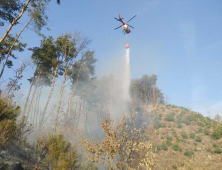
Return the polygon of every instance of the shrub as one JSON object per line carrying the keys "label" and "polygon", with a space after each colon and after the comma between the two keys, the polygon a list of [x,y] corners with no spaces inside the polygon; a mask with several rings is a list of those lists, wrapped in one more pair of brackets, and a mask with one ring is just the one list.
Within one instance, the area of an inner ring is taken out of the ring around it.
{"label": "shrub", "polygon": [[200,127],[198,127],[197,132],[198,133],[202,133],[203,131],[204,130]]}
{"label": "shrub", "polygon": [[[87,152],[87,158],[94,162],[95,162],[99,165],[102,164],[107,166],[107,169],[132,169],[131,165],[139,168],[137,169],[145,169],[143,168],[149,169],[153,164],[153,151],[152,146],[146,139],[147,134],[141,134],[141,127],[137,129],[135,124],[136,118],[134,114],[131,114],[130,119],[123,117],[117,125],[110,117],[106,118],[105,120],[101,122],[101,126],[104,134],[104,138],[98,142],[92,138],[91,140],[85,139],[83,141],[83,146]],[[130,160],[132,164],[128,164],[128,160]],[[135,156],[132,157],[131,153],[133,153]],[[127,125],[132,124],[132,127]]]}
{"label": "shrub", "polygon": [[214,151],[215,153],[220,154],[221,154],[221,148],[220,147],[216,147]]}
{"label": "shrub", "polygon": [[162,148],[158,145],[156,148],[156,150],[158,153],[161,149]]}
{"label": "shrub", "polygon": [[182,117],[179,113],[179,115],[177,115],[177,123],[182,123]]}
{"label": "shrub", "polygon": [[166,151],[167,149],[168,151],[168,147],[166,143],[164,141],[161,146],[161,149]]}
{"label": "shrub", "polygon": [[0,146],[7,146],[8,142],[9,142],[14,139],[16,129],[16,125],[15,121],[5,120],[4,120],[0,122]]}
{"label": "shrub", "polygon": [[165,124],[160,122],[161,121],[156,120],[155,122],[154,120],[154,128],[157,129],[164,127],[166,127],[166,125]]}
{"label": "shrub", "polygon": [[191,123],[191,121],[187,119],[186,119],[182,122],[186,124],[186,125],[190,125]]}
{"label": "shrub", "polygon": [[180,123],[178,123],[177,127],[180,128],[182,128],[182,124]]}
{"label": "shrub", "polygon": [[212,137],[214,139],[220,139],[222,135],[222,127],[220,126],[218,127],[213,130]]}
{"label": "shrub", "polygon": [[190,138],[195,139],[195,133],[190,133]]}
{"label": "shrub", "polygon": [[43,161],[41,165],[43,168],[50,169],[60,170],[61,169],[70,169],[73,165],[76,159],[76,153],[75,153],[70,145],[70,143],[65,141],[62,135],[49,135],[49,137],[42,140],[39,144],[38,142],[37,146],[42,146],[40,145],[45,139],[45,147],[47,151],[47,155],[46,153],[45,158]]}
{"label": "shrub", "polygon": [[196,121],[197,118],[196,114],[191,114],[187,116],[187,120],[192,121]]}
{"label": "shrub", "polygon": [[172,144],[172,137],[168,136],[166,137],[167,139],[166,143],[168,146]]}
{"label": "shrub", "polygon": [[188,137],[185,131],[182,131],[181,135],[183,139],[187,139]]}
{"label": "shrub", "polygon": [[205,135],[209,135],[210,132],[209,131],[205,129],[204,132]]}
{"label": "shrub", "polygon": [[4,100],[5,99],[0,98],[0,147],[6,147],[9,142],[15,139],[16,135],[16,129],[17,131],[16,123],[16,119],[19,113],[20,109],[21,108],[17,106],[13,106]]}
{"label": "shrub", "polygon": [[203,122],[198,122],[198,126],[204,127],[205,126]]}
{"label": "shrub", "polygon": [[180,148],[178,144],[173,144],[172,146],[175,151],[178,151]]}
{"label": "shrub", "polygon": [[184,111],[181,111],[179,115],[181,115],[182,116],[188,114]]}
{"label": "shrub", "polygon": [[181,166],[184,166],[184,162],[181,162]]}
{"label": "shrub", "polygon": [[177,166],[176,165],[172,165],[172,168],[176,170],[177,170]]}
{"label": "shrub", "polygon": [[162,118],[162,114],[159,114],[158,119],[159,120],[163,119]]}
{"label": "shrub", "polygon": [[219,147],[218,144],[214,143],[213,146],[214,147]]}
{"label": "shrub", "polygon": [[194,153],[194,152],[187,150],[184,152],[184,156],[185,155],[189,157],[191,157]]}
{"label": "shrub", "polygon": [[175,121],[174,118],[175,113],[173,112],[171,113],[170,113],[165,116],[165,120],[167,121],[171,121],[174,122]]}
{"label": "shrub", "polygon": [[172,129],[172,135],[173,133],[174,137],[177,137],[177,133],[176,133],[175,129]]}
{"label": "shrub", "polygon": [[210,127],[211,123],[211,119],[207,117],[205,123],[206,126],[209,127]]}
{"label": "shrub", "polygon": [[196,136],[196,142],[202,142],[202,138],[200,136]]}

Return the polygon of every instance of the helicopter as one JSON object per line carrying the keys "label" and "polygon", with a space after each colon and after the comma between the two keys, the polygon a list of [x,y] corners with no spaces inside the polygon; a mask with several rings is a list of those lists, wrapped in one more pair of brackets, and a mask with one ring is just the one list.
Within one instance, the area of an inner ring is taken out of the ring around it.
{"label": "helicopter", "polygon": [[131,32],[129,28],[130,27],[134,29],[134,27],[132,27],[132,26],[128,24],[128,22],[135,18],[137,15],[134,16],[129,20],[125,23],[124,21],[123,23],[123,19],[125,18],[121,18],[120,14],[118,14],[118,17],[120,18],[115,18],[115,17],[113,18],[122,23],[122,25],[114,29],[115,30],[119,29],[121,26],[123,29],[123,33],[125,34],[129,34]]}

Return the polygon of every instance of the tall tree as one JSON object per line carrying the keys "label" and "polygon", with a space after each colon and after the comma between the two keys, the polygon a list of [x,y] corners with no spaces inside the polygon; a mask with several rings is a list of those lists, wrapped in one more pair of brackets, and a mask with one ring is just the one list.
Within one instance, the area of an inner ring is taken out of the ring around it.
{"label": "tall tree", "polygon": [[56,42],[58,50],[63,57],[63,65],[62,63],[63,71],[63,80],[61,88],[60,93],[59,99],[57,112],[56,116],[55,127],[55,131],[57,126],[58,121],[58,117],[60,112],[62,100],[63,92],[64,92],[65,84],[67,80],[67,76],[72,76],[78,71],[72,67],[77,61],[75,62],[76,59],[80,53],[80,52],[84,53],[84,50],[91,41],[87,38],[81,37],[83,36],[79,33],[77,31],[74,35],[70,34],[66,34],[57,38]]}
{"label": "tall tree", "polygon": [[[23,32],[27,27],[29,24],[33,25],[33,28],[35,32],[39,35],[43,36],[41,33],[41,29],[47,24],[47,20],[48,18],[46,14],[46,8],[50,0],[27,0],[25,4],[22,7],[20,14],[14,18],[10,25],[3,36],[0,40],[0,46],[6,38],[13,27],[14,26],[18,23],[18,21],[23,15],[28,8],[29,19],[28,21],[16,37],[17,38],[13,41],[12,41],[11,45],[8,49],[9,52],[8,53],[7,58],[6,56],[0,75],[0,79],[5,69],[5,65],[8,63],[8,59],[12,50],[13,50],[15,43],[16,43]],[[15,3],[14,4],[18,9],[19,7],[19,5]],[[8,4],[6,3],[13,0],[8,0],[3,4]],[[4,9],[4,5],[2,6],[0,6],[0,8]],[[0,12],[0,17],[1,15],[1,10]]]}
{"label": "tall tree", "polygon": [[0,21],[0,26],[4,26],[4,23],[7,22],[12,23],[15,18],[18,14],[19,11],[20,13],[21,7],[22,5],[20,1],[14,0],[0,0],[0,7],[1,5],[0,12],[0,17],[2,21]]}
{"label": "tall tree", "polygon": [[71,88],[71,93],[69,103],[68,114],[68,118],[70,117],[72,108],[73,107],[74,95],[75,92],[78,87],[82,87],[82,85],[89,84],[90,84],[90,80],[94,78],[95,70],[95,64],[97,60],[94,56],[94,52],[92,51],[87,50],[79,61],[75,62],[72,66],[72,74],[70,74],[70,78],[72,83]]}
{"label": "tall tree", "polygon": [[163,94],[162,94],[160,89],[156,86],[157,76],[155,75],[150,76],[146,75],[145,75],[140,79],[133,79],[131,83],[131,87],[130,91],[134,104],[138,105],[139,103],[142,104],[149,104],[164,103],[164,99]]}
{"label": "tall tree", "polygon": [[[16,59],[15,55],[13,53],[16,51],[20,52],[24,51],[24,47],[25,48],[27,44],[25,43],[23,43],[18,40],[10,34],[9,34],[5,40],[4,40],[0,46],[0,64],[3,62],[9,53],[9,56],[15,59]],[[13,66],[13,64],[12,60],[8,59],[6,63],[6,64],[9,68]],[[9,51],[9,50],[12,45],[12,44],[15,40],[15,43],[11,51]]]}

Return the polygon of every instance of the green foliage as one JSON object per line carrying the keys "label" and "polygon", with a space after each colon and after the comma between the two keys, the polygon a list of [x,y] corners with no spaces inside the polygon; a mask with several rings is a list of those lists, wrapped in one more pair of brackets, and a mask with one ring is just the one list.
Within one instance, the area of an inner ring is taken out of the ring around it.
{"label": "green foliage", "polygon": [[168,147],[166,143],[164,141],[161,146],[161,149],[166,151],[167,149],[168,151]]}
{"label": "green foliage", "polygon": [[157,129],[162,128],[167,126],[165,124],[160,122],[161,121],[156,120],[155,122],[154,120],[154,128]]}
{"label": "green foliage", "polygon": [[177,170],[177,166],[176,165],[172,165],[172,168],[176,170]]}
{"label": "green foliage", "polygon": [[187,120],[192,121],[196,121],[197,119],[197,114],[191,114],[187,116]]}
{"label": "green foliage", "polygon": [[176,151],[180,150],[180,148],[178,144],[172,144],[172,148]]}
{"label": "green foliage", "polygon": [[204,127],[205,126],[203,122],[198,122],[198,126]]}
{"label": "green foliage", "polygon": [[221,125],[217,127],[213,130],[212,137],[214,139],[220,139],[222,135],[222,126]]}
{"label": "green foliage", "polygon": [[206,126],[209,127],[210,127],[211,123],[211,119],[208,117],[207,116],[205,123]]}
{"label": "green foliage", "polygon": [[172,134],[175,136],[173,137],[177,137],[177,134],[175,129],[172,129]]}
{"label": "green foliage", "polygon": [[73,164],[76,159],[76,154],[73,150],[70,145],[70,143],[65,141],[62,135],[50,135],[48,139],[48,153],[45,158],[42,164],[42,166],[48,169],[61,170],[70,169],[73,165]]}
{"label": "green foliage", "polygon": [[200,136],[196,136],[196,142],[202,142],[202,138]]}
{"label": "green foliage", "polygon": [[168,136],[166,137],[167,139],[166,143],[168,146],[172,144],[172,137]]}
{"label": "green foliage", "polygon": [[174,122],[175,120],[174,119],[175,113],[173,112],[168,114],[165,116],[165,119],[166,121],[170,121]]}
{"label": "green foliage", "polygon": [[205,129],[204,132],[205,135],[209,135],[210,132],[209,131]]}
{"label": "green foliage", "polygon": [[191,124],[191,121],[187,118],[186,117],[183,121],[184,124],[189,125]]}
{"label": "green foliage", "polygon": [[177,126],[178,128],[182,128],[182,124],[180,123],[178,123]]}
{"label": "green foliage", "polygon": [[9,55],[9,59],[7,60],[6,65],[9,69],[10,68],[13,66],[13,60],[10,59],[10,57],[14,59],[17,59],[17,57],[15,57],[14,52],[20,52],[24,51],[25,48],[27,44],[25,43],[20,42],[22,41],[17,40],[12,49],[10,53],[9,52],[9,50],[16,39],[16,38],[11,35],[12,34],[7,34],[9,35],[4,39],[5,40],[1,42],[0,50],[0,54],[1,58],[0,63],[5,60],[8,54],[8,53],[11,55]]}
{"label": "green foliage", "polygon": [[158,119],[159,120],[161,120],[162,116],[162,114],[159,114]]}
{"label": "green foliage", "polygon": [[189,157],[191,157],[194,153],[194,152],[187,150],[184,152],[184,156],[185,155]]}
{"label": "green foliage", "polygon": [[203,131],[204,130],[200,127],[198,127],[197,132],[198,133],[202,133]]}
{"label": "green foliage", "polygon": [[220,152],[222,152],[220,147],[216,147],[214,151],[215,153],[220,154],[222,153]]}
{"label": "green foliage", "polygon": [[132,99],[137,101],[138,102],[145,104],[154,103],[164,103],[164,98],[162,93],[160,89],[156,86],[157,76],[155,75],[150,76],[146,75],[143,75],[143,77],[139,79],[135,79],[131,80],[131,84],[130,93],[132,97]]}
{"label": "green foliage", "polygon": [[7,146],[8,142],[9,142],[14,139],[15,134],[16,130],[16,125],[15,121],[7,120],[6,119],[0,122],[0,146]]}
{"label": "green foliage", "polygon": [[159,152],[161,150],[161,146],[157,145],[158,146],[154,147],[155,150],[153,151]]}
{"label": "green foliage", "polygon": [[8,142],[14,139],[15,139],[15,134],[17,129],[16,128],[16,117],[18,116],[20,109],[20,107],[15,106],[15,107],[9,104],[5,100],[0,98],[0,146],[3,146],[8,144]]}
{"label": "green foliage", "polygon": [[184,166],[184,162],[181,162],[181,166]]}
{"label": "green foliage", "polygon": [[11,23],[18,14],[18,11],[19,13],[22,5],[20,1],[14,0],[0,0],[1,7],[0,10],[0,16],[1,20],[0,22],[0,26],[4,26],[4,21]]}
{"label": "green foliage", "polygon": [[182,110],[179,115],[181,115],[182,116],[187,114],[187,112],[186,112],[183,110]]}
{"label": "green foliage", "polygon": [[181,135],[183,139],[188,139],[188,137],[185,131],[183,131],[182,130]]}
{"label": "green foliage", "polygon": [[195,139],[195,133],[190,133],[190,138]]}
{"label": "green foliage", "polygon": [[219,145],[215,143],[213,143],[213,147],[219,147]]}

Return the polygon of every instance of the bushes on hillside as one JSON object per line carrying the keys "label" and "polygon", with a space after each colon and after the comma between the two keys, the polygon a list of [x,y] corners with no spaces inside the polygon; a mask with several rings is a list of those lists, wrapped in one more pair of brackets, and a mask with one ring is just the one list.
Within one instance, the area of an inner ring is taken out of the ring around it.
{"label": "bushes on hillside", "polygon": [[196,142],[202,142],[202,138],[200,136],[196,136]]}
{"label": "bushes on hillside", "polygon": [[173,111],[172,113],[166,114],[165,119],[166,121],[170,121],[174,122],[176,120],[174,119],[175,113]]}
{"label": "bushes on hillside", "polygon": [[184,152],[184,156],[185,155],[189,157],[190,157],[195,153],[192,151],[187,150]]}
{"label": "bushes on hillside", "polygon": [[220,139],[222,136],[222,126],[220,125],[214,129],[212,134],[212,138],[215,139]]}
{"label": "bushes on hillside", "polygon": [[222,152],[220,147],[216,147],[214,151],[215,153],[220,154],[222,153],[220,152]]}
{"label": "bushes on hillside", "polygon": [[188,137],[185,131],[182,131],[181,135],[183,139],[187,139]]}
{"label": "bushes on hillside", "polygon": [[165,124],[160,122],[161,121],[155,120],[154,123],[154,128],[157,129],[164,127],[166,127],[166,125]]}
{"label": "bushes on hillside", "polygon": [[190,138],[195,139],[195,133],[190,133]]}
{"label": "bushes on hillside", "polygon": [[166,143],[164,141],[161,146],[161,149],[166,151],[167,149],[168,151],[168,147]]}
{"label": "bushes on hillside", "polygon": [[182,151],[182,150],[179,146],[179,145],[175,143],[176,144],[172,144],[172,148],[176,151],[179,151],[177,150]]}

